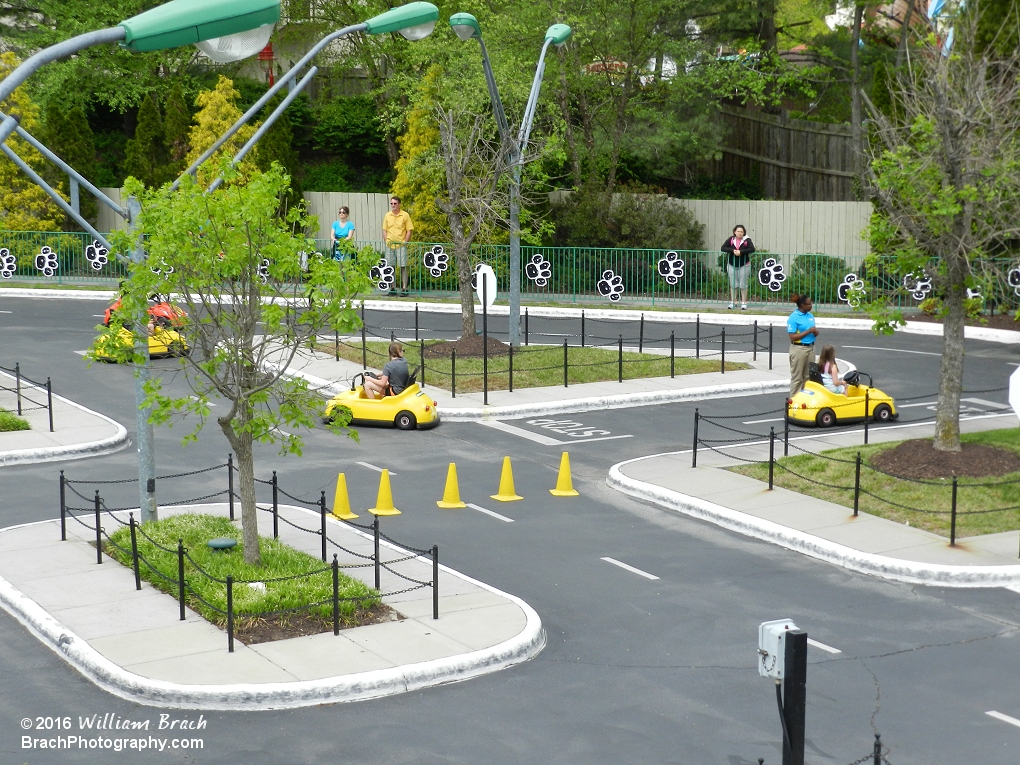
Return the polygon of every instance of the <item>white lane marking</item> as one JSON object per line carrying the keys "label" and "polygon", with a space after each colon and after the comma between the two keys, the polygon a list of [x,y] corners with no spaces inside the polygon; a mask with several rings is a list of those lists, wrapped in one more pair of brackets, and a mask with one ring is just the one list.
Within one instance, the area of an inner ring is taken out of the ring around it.
{"label": "white lane marking", "polygon": [[992,710],[986,712],[987,715],[999,720],[1015,726],[1020,727],[1020,720]]}
{"label": "white lane marking", "polygon": [[86,356],[87,352],[88,351],[82,350],[75,350],[74,353],[83,357]]}
{"label": "white lane marking", "polygon": [[1008,404],[993,402],[977,398],[963,398],[962,401],[973,403],[990,408],[994,410],[1004,409],[1008,407]]}
{"label": "white lane marking", "polygon": [[601,560],[605,561],[631,572],[651,580],[658,580],[659,577],[648,573],[634,567],[628,565],[610,557],[602,557]]}
{"label": "white lane marking", "polygon": [[1020,594],[1020,585],[1009,585],[1011,586],[1006,586],[1005,589],[1015,592],[1019,594]]}
{"label": "white lane marking", "polygon": [[275,431],[282,435],[283,437],[288,438],[293,435],[285,431],[276,426],[275,426],[269,430]]}
{"label": "white lane marking", "polygon": [[[385,469],[376,466],[369,463],[363,462],[355,462],[357,464],[370,469],[381,473]],[[389,471],[389,476],[394,476],[396,475],[393,471]]]}
{"label": "white lane marking", "polygon": [[0,310],[0,313],[6,314],[10,314],[13,312],[5,310]]}
{"label": "white lane marking", "polygon": [[902,349],[886,348],[866,346],[845,345],[844,348],[848,348],[870,350],[894,352],[923,355],[941,356],[943,353],[925,352]]}
{"label": "white lane marking", "polygon": [[[210,407],[214,407],[217,405],[211,401],[207,401],[206,404]],[[192,400],[198,401],[200,399],[196,396],[190,396],[189,398]]]}
{"label": "white lane marking", "polygon": [[925,406],[929,406],[937,404],[937,401],[929,401],[927,402],[923,402],[908,404],[898,404],[897,407],[899,409],[917,407]]}
{"label": "white lane marking", "polygon": [[755,424],[775,422],[782,422],[785,418],[769,418],[771,419],[766,419],[750,421],[745,421],[741,424]]}
{"label": "white lane marking", "polygon": [[579,439],[566,441],[558,440],[542,434],[533,432],[498,420],[478,420],[479,424],[486,426],[536,442],[543,445],[563,446],[561,445],[584,443],[633,437],[633,434]]}
{"label": "white lane marking", "polygon": [[841,650],[832,647],[814,640],[810,638],[807,639],[808,644],[818,648],[824,651],[834,654],[838,654],[842,652]]}
{"label": "white lane marking", "polygon": [[514,520],[482,507],[471,503],[466,503],[466,506],[505,522],[510,523],[514,522]]}

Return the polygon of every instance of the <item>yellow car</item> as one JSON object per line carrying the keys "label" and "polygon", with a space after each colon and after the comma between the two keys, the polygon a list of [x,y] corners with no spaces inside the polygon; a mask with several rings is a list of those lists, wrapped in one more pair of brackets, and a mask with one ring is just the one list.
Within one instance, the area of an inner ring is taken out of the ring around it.
{"label": "yellow car", "polygon": [[[156,325],[151,331],[148,337],[149,354],[151,358],[170,357],[177,357],[189,355],[191,350],[186,341],[184,335],[175,330]],[[121,327],[117,335],[116,343],[119,348],[128,349],[133,346],[133,337],[131,331],[125,327]],[[117,354],[109,352],[104,346],[100,345],[95,356],[102,361],[114,362],[118,361]]]}
{"label": "yellow car", "polygon": [[351,388],[330,399],[326,406],[322,422],[328,423],[333,421],[337,408],[345,407],[350,409],[353,423],[391,424],[398,429],[405,430],[434,427],[440,422],[437,402],[423,392],[415,380],[413,371],[409,379],[409,384],[400,394],[385,396],[379,400],[366,397],[363,384],[357,385],[358,378],[364,378],[364,374],[359,374],[354,377]]}
{"label": "yellow car", "polygon": [[[826,389],[818,382],[809,380],[803,389],[794,396],[787,407],[787,417],[790,422],[801,425],[816,425],[820,427],[829,427],[839,423],[861,421],[870,418],[879,422],[886,422],[899,418],[893,398],[871,385],[870,375],[859,373],[848,373],[845,377],[855,382],[847,384],[847,395],[834,393]],[[857,381],[861,375],[868,377],[868,386]]]}

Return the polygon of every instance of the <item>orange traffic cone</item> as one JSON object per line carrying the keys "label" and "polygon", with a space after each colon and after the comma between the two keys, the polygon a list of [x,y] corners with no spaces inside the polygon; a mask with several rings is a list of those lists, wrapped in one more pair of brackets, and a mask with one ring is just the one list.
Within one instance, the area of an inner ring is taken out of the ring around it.
{"label": "orange traffic cone", "polygon": [[466,504],[460,499],[459,488],[455,463],[450,462],[448,472],[443,499],[437,502],[437,507],[454,509],[459,508],[465,508]]}
{"label": "orange traffic cone", "polygon": [[379,488],[375,507],[367,510],[377,516],[390,516],[402,514],[399,510],[394,507],[391,490],[389,474],[388,470],[384,469],[381,474]]}
{"label": "orange traffic cone", "polygon": [[579,496],[579,493],[573,489],[570,471],[569,456],[565,451],[562,453],[556,487],[549,492],[555,496]]}
{"label": "orange traffic cone", "polygon": [[333,515],[337,518],[343,520],[352,520],[360,517],[351,511],[345,475],[344,473],[339,473],[338,476],[332,511]]}
{"label": "orange traffic cone", "polygon": [[497,495],[490,495],[492,499],[505,502],[523,500],[522,496],[516,494],[515,489],[510,458],[506,455],[503,462],[499,489]]}

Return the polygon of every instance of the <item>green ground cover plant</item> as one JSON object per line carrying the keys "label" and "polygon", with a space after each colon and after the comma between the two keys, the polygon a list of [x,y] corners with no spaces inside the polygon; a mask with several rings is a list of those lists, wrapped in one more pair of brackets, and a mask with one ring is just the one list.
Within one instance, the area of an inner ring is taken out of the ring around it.
{"label": "green ground cover plant", "polygon": [[[824,451],[823,456],[800,455],[777,459],[774,474],[774,485],[850,508],[853,507],[856,453],[862,456],[860,511],[923,529],[946,537],[950,537],[951,477],[939,480],[928,479],[922,482],[897,478],[868,468],[869,459],[903,442],[890,442]],[[957,538],[1017,530],[1020,523],[1020,472],[1006,475],[958,479],[957,516]],[[1016,428],[961,435],[963,443],[979,443],[1020,452],[1020,439]],[[729,468],[735,472],[768,482],[768,462]],[[924,510],[906,510],[891,503]],[[996,508],[1014,508],[1010,510],[987,512]]]}
{"label": "green ground cover plant", "polygon": [[[145,563],[140,564],[141,577],[157,589],[177,596],[178,559],[176,551],[179,538],[192,560],[185,559],[185,580],[194,593],[186,594],[187,605],[209,621],[222,627],[226,625],[226,585],[203,575],[196,569],[195,562],[211,576],[224,581],[228,574],[244,582],[263,582],[265,588],[236,582],[233,588],[233,606],[239,628],[258,618],[256,614],[320,603],[305,612],[325,620],[332,620],[332,572],[329,564],[271,538],[259,537],[263,565],[253,566],[245,563],[240,527],[228,519],[211,515],[183,514],[168,517],[144,526],[144,532],[169,551],[161,549],[141,533],[137,533],[139,554],[163,574],[155,574]],[[345,627],[357,623],[358,614],[380,603],[377,593],[363,583],[339,573],[340,618]],[[107,542],[106,552],[125,566],[132,566],[130,532],[129,527],[121,527],[109,536],[120,549]],[[205,544],[216,537],[232,537],[239,541],[231,550],[214,551]],[[312,576],[276,581],[271,580],[319,571]],[[364,598],[360,601],[342,600],[345,598]]]}
{"label": "green ground cover plant", "polygon": [[[513,354],[513,384],[515,389],[563,385],[563,346],[523,346]],[[568,383],[573,384],[619,380],[619,353],[611,349],[569,346],[568,351]],[[670,356],[642,353],[624,352],[623,379],[636,379],[652,377],[668,377],[670,373]],[[463,357],[458,355],[456,362],[456,390],[463,393],[481,391],[483,387],[483,359],[479,356]],[[448,356],[431,356],[428,349],[433,343],[426,342],[426,385],[446,390],[451,388],[452,363]],[[489,355],[488,364],[489,390],[503,390],[509,388],[509,355]],[[674,360],[676,376],[720,371],[719,358],[699,359],[677,356]],[[386,363],[389,342],[367,342],[368,367],[379,369]],[[362,361],[361,343],[353,340],[348,343],[340,341],[339,357],[358,363]],[[421,365],[421,346],[409,342],[405,347],[405,357],[410,368]],[[333,356],[338,348],[334,343],[318,343],[315,350]],[[747,363],[726,361],[725,371],[736,371],[750,368]],[[423,378],[419,369],[418,382]]]}
{"label": "green ground cover plant", "polygon": [[0,408],[0,432],[24,431],[30,429],[29,423],[24,419],[15,415],[11,412],[4,409]]}

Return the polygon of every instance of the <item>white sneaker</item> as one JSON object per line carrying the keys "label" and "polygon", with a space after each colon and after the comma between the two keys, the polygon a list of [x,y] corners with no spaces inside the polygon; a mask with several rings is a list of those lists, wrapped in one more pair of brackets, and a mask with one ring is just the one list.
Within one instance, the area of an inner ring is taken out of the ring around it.
{"label": "white sneaker", "polygon": [[735,308],[735,304],[731,302],[728,306],[728,309],[733,309]]}
{"label": "white sneaker", "polygon": [[747,310],[747,306],[745,302],[744,304],[741,304],[741,310]]}

